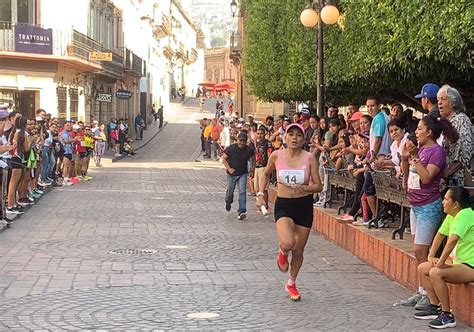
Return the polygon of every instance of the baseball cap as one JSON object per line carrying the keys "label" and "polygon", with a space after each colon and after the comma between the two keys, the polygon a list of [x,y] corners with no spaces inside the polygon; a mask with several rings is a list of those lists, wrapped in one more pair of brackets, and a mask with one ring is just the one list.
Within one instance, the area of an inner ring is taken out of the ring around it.
{"label": "baseball cap", "polygon": [[95,121],[94,119],[93,124],[98,124],[99,123],[96,119]]}
{"label": "baseball cap", "polygon": [[81,127],[77,124],[75,124],[71,127],[75,130],[81,129],[79,128]]}
{"label": "baseball cap", "polygon": [[247,115],[247,118],[253,118],[255,117],[251,114]]}
{"label": "baseball cap", "polygon": [[248,137],[246,133],[241,132],[238,136],[237,138],[238,140],[242,140],[247,141]]}
{"label": "baseball cap", "polygon": [[356,121],[360,120],[363,116],[363,113],[359,111],[357,112],[355,112],[349,120],[350,121]]}
{"label": "baseball cap", "polygon": [[424,97],[431,98],[436,98],[437,96],[437,94],[440,88],[438,85],[431,83],[426,83],[422,88],[421,93],[416,95],[415,97],[416,99],[420,99]]}
{"label": "baseball cap", "polygon": [[301,112],[303,115],[307,115],[309,117],[311,113],[310,112],[309,108],[303,108],[301,111]]}
{"label": "baseball cap", "polygon": [[299,121],[301,121],[307,120],[311,117],[309,116],[311,115],[307,114],[302,113],[299,118]]}
{"label": "baseball cap", "polygon": [[305,132],[304,127],[297,123],[292,123],[294,124],[290,124],[287,128],[285,133],[288,133],[290,129],[295,128],[295,127],[299,129],[304,134]]}

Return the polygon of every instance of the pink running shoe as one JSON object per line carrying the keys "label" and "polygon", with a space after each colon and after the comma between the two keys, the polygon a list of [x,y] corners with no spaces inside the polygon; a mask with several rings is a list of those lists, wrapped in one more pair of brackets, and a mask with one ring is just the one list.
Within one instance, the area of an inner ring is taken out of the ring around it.
{"label": "pink running shoe", "polygon": [[345,213],[347,214],[345,214],[336,218],[339,220],[344,221],[352,221],[350,222],[354,221],[354,217],[349,214]]}
{"label": "pink running shoe", "polygon": [[280,271],[283,272],[287,272],[289,267],[288,259],[288,255],[285,255],[280,249],[278,254],[277,261],[277,265]]}
{"label": "pink running shoe", "polygon": [[72,177],[74,178],[71,178],[68,180],[74,184],[81,182],[81,180],[76,177]]}
{"label": "pink running shoe", "polygon": [[292,301],[296,302],[301,300],[301,297],[299,292],[296,287],[296,285],[290,285],[286,284],[285,287],[286,290],[289,296]]}

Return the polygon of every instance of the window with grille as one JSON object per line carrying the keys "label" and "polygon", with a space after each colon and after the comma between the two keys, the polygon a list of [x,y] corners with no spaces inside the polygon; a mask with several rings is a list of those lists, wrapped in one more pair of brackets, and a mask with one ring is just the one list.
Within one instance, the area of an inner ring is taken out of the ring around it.
{"label": "window with grille", "polygon": [[67,114],[67,88],[63,87],[57,87],[58,117],[58,118],[62,120],[66,120]]}
{"label": "window with grille", "polygon": [[70,119],[76,121],[78,120],[78,89],[74,88],[69,88],[70,106]]}

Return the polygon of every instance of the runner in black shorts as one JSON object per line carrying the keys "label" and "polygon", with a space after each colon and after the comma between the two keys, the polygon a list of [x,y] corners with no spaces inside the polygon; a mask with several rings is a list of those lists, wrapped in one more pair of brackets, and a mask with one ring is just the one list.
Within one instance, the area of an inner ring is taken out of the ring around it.
{"label": "runner in black shorts", "polygon": [[[272,172],[276,169],[278,182],[277,193],[277,199],[275,203],[274,211],[280,248],[277,260],[277,266],[283,272],[291,271],[285,288],[292,301],[300,301],[300,294],[296,287],[295,281],[303,261],[303,253],[311,230],[313,218],[313,207],[312,194],[323,190],[318,170],[319,166],[315,157],[310,153],[303,150],[304,138],[304,128],[298,124],[291,124],[286,128],[285,139],[288,147],[272,153],[270,157],[259,187],[265,188]],[[257,195],[257,209],[265,204],[262,193],[260,191]],[[288,252],[291,252],[291,265],[288,261]]]}

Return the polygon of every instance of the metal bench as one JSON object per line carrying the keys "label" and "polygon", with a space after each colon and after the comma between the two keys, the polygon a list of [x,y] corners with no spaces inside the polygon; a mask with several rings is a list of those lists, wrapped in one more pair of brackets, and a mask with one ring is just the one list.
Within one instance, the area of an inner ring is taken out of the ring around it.
{"label": "metal bench", "polygon": [[395,178],[390,176],[385,172],[373,171],[371,173],[375,187],[378,206],[377,217],[371,220],[368,225],[369,229],[373,227],[378,228],[378,222],[381,218],[382,212],[381,201],[398,205],[400,212],[400,226],[392,232],[392,239],[396,239],[396,234],[398,234],[400,239],[403,239],[404,231],[409,221],[409,212],[410,206],[407,195],[403,188],[401,180]]}

